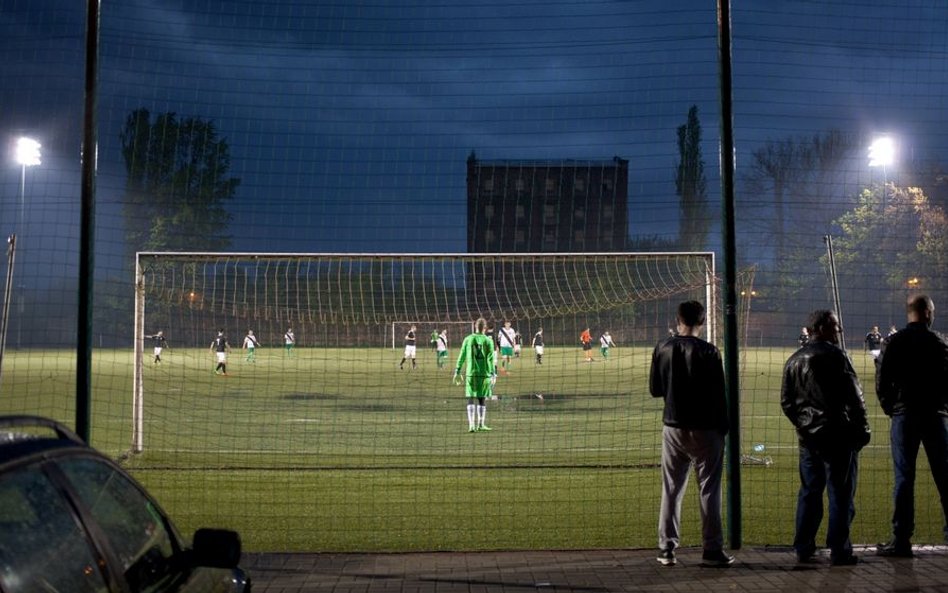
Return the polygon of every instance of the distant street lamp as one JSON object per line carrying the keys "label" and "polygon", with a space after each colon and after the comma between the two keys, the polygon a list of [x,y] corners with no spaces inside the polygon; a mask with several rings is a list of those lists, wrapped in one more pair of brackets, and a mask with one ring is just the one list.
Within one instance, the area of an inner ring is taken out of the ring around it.
{"label": "distant street lamp", "polygon": [[[17,247],[22,248],[22,235],[24,227],[25,198],[26,190],[26,168],[32,166],[37,166],[41,164],[41,144],[32,138],[21,137],[17,140],[15,152],[15,160],[21,167],[20,202],[18,221],[16,230],[17,242]],[[23,290],[24,286],[19,284],[20,292],[18,299],[17,346],[19,350],[21,343],[21,328],[23,324],[23,317],[25,301],[25,296]]]}
{"label": "distant street lamp", "polygon": [[744,321],[743,325],[744,329],[743,334],[743,338],[745,346],[749,346],[748,338],[750,327],[750,319],[752,298],[757,297],[757,291],[752,289],[748,290],[741,290],[740,295],[744,301]]}

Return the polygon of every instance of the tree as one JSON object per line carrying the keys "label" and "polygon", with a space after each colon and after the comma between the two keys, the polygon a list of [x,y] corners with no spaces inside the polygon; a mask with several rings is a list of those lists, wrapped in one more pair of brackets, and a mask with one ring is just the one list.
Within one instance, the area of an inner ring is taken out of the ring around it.
{"label": "tree", "polygon": [[[806,230],[806,240],[810,232],[819,235],[829,231],[825,224],[841,214],[851,203],[847,197],[852,195],[853,171],[860,171],[857,154],[860,144],[854,135],[834,130],[811,136],[792,137],[769,142],[752,153],[750,164],[744,177],[745,185],[743,212],[745,219],[763,218],[770,225],[765,232],[773,238],[774,258],[778,265],[786,261],[789,249],[799,249],[801,245],[788,244],[788,240],[801,233],[788,233],[788,228],[801,228]],[[750,200],[754,201],[755,208],[750,207]],[[769,193],[773,200],[765,198]]]}
{"label": "tree", "polygon": [[676,192],[679,197],[679,242],[682,249],[688,251],[700,251],[706,249],[711,220],[707,200],[703,160],[701,156],[701,128],[696,104],[689,109],[686,123],[677,129],[678,147],[680,159],[676,174]]}
{"label": "tree", "polygon": [[131,251],[220,250],[229,247],[230,243],[227,227],[231,217],[224,207],[225,202],[233,198],[240,179],[229,176],[230,162],[229,148],[226,140],[219,138],[215,123],[197,118],[178,119],[174,113],[162,113],[152,119],[148,109],[139,109],[130,113],[121,132],[122,154],[126,165],[127,175],[124,211],[128,244]]}
{"label": "tree", "polygon": [[948,265],[948,217],[940,206],[932,205],[919,187],[899,187],[891,183],[886,186],[877,186],[863,190],[855,208],[839,217],[836,222],[842,230],[842,236],[835,242],[837,262],[850,268],[853,275],[883,279],[885,289],[899,301],[911,278],[915,284],[928,292],[943,293],[946,287],[944,271]]}

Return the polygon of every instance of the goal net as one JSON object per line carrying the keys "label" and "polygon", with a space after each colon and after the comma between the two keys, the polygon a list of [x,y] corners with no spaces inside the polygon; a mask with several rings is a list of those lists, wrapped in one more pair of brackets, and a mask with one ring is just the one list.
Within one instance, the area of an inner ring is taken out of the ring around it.
{"label": "goal net", "polygon": [[[267,505],[268,524],[288,526],[279,539],[290,548],[298,535],[303,542],[341,517],[355,516],[379,546],[401,548],[386,536],[410,538],[412,547],[439,548],[438,533],[415,534],[412,527],[395,528],[392,513],[406,525],[440,525],[433,508],[453,508],[474,489],[495,489],[510,503],[491,508],[484,517],[498,541],[474,542],[474,546],[526,547],[506,514],[533,500],[535,510],[566,496],[542,521],[594,521],[613,538],[615,505],[629,505],[636,471],[652,480],[660,459],[661,402],[648,394],[648,372],[653,346],[674,330],[677,303],[694,298],[708,305],[707,339],[715,341],[715,267],[711,253],[452,255],[139,253],[137,257],[135,371],[129,464],[133,469],[171,471],[226,482],[238,474],[242,490],[269,492],[285,506]],[[479,316],[521,335],[522,349],[497,361],[502,370],[486,407],[488,432],[469,432],[464,388],[451,381],[461,342]],[[411,324],[416,325],[417,365],[403,364],[402,340]],[[354,539],[355,550],[369,545],[350,521],[326,536]],[[447,330],[449,353],[440,360],[428,341],[433,330]],[[220,330],[230,346],[221,370],[215,341]],[[159,330],[167,341],[158,360],[153,350]],[[593,340],[589,350],[583,350],[579,336],[588,328]],[[599,337],[609,332],[614,346],[601,350]],[[251,329],[255,339],[253,352],[243,346]],[[658,497],[658,484],[641,491]]]}

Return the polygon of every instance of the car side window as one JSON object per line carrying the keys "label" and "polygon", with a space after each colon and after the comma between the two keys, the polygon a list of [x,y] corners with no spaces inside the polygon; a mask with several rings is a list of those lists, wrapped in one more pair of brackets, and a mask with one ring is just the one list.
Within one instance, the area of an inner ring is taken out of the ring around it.
{"label": "car side window", "polygon": [[96,559],[97,555],[72,510],[59,491],[37,465],[16,470],[0,478],[0,590],[9,593],[40,591],[49,592],[107,592],[108,588]]}
{"label": "car side window", "polygon": [[93,517],[108,539],[112,550],[121,563],[121,568],[132,592],[146,592],[155,590],[175,577],[174,555],[176,551],[174,536],[169,532],[161,514],[149,498],[130,480],[117,469],[101,460],[93,458],[68,458],[57,463],[69,479],[81,500],[89,509]]}

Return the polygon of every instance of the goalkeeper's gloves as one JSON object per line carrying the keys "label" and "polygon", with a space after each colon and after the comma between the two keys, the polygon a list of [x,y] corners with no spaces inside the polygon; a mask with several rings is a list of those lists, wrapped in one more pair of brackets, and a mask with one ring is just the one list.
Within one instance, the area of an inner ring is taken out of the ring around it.
{"label": "goalkeeper's gloves", "polygon": [[456,369],[453,376],[453,381],[455,385],[460,385],[462,381],[461,374],[460,376],[460,371]]}
{"label": "goalkeeper's gloves", "polygon": [[490,384],[492,387],[496,384],[497,376],[496,374],[492,374],[490,377]]}

